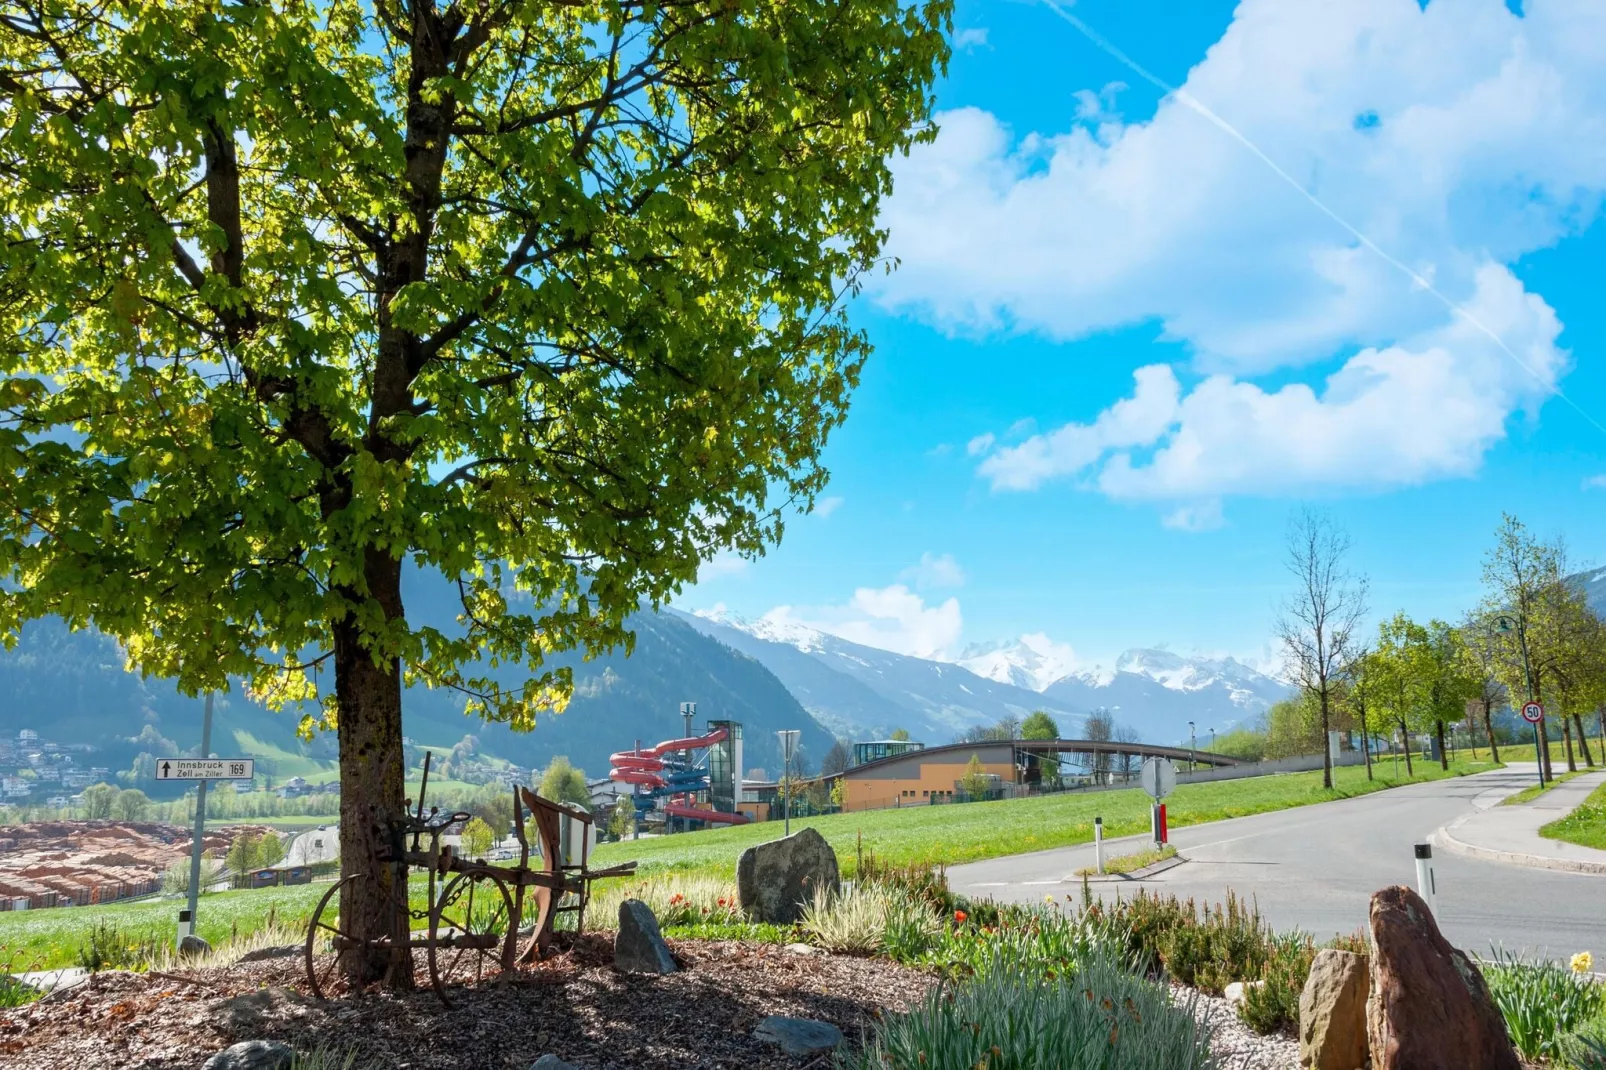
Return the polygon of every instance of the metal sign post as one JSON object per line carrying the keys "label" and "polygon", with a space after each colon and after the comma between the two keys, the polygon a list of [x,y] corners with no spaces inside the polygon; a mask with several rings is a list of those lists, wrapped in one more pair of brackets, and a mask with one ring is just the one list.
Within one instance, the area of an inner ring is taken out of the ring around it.
{"label": "metal sign post", "polygon": [[790,797],[792,793],[792,785],[790,777],[790,764],[794,756],[801,730],[782,730],[777,733],[780,739],[783,754],[783,764],[784,770],[783,781],[784,835],[790,836]]}
{"label": "metal sign post", "polygon": [[1539,782],[1542,787],[1545,783],[1544,766],[1542,751],[1541,724],[1543,717],[1543,705],[1536,701],[1530,701],[1523,706],[1521,711],[1523,718],[1532,724],[1535,738],[1536,756],[1536,762],[1539,768]]}
{"label": "metal sign post", "polygon": [[1176,782],[1176,772],[1174,766],[1167,760],[1155,756],[1145,759],[1140,775],[1140,783],[1143,789],[1154,801],[1151,810],[1151,828],[1157,849],[1163,842],[1164,834],[1160,802],[1174,790]]}
{"label": "metal sign post", "polygon": [[[187,919],[181,923],[177,942],[181,950],[184,937],[194,932],[196,927],[205,817],[205,808],[208,780],[200,779],[197,790],[197,804],[193,835],[188,893]],[[205,696],[200,757],[206,760],[210,755],[210,738],[214,698],[213,693],[209,691]],[[170,773],[173,766],[165,759],[158,767],[158,779],[163,779],[161,765],[168,765]],[[183,928],[187,922],[188,932]]]}

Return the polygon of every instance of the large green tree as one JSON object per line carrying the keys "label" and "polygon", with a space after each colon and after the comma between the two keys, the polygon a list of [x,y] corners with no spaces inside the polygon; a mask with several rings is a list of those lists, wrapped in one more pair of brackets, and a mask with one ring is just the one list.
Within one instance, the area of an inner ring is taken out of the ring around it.
{"label": "large green tree", "polygon": [[[719,550],[755,554],[780,535],[782,507],[810,508],[826,477],[816,458],[841,419],[869,347],[845,317],[844,299],[880,258],[879,200],[890,190],[889,156],[930,135],[931,86],[947,55],[948,0],[687,0],[544,3],[533,0],[55,1],[6,7],[0,21],[0,440],[0,636],[46,613],[117,636],[133,666],[196,693],[241,681],[271,704],[319,700],[303,728],[339,731],[342,865],[375,881],[344,885],[339,915],[352,936],[390,941],[344,957],[353,980],[407,986],[405,901],[385,864],[388,824],[403,816],[402,681],[461,690],[469,712],[523,726],[564,704],[572,683],[551,655],[628,645],[627,615],[670,596]],[[406,564],[460,596],[455,628],[409,620],[401,593]],[[334,690],[319,695],[308,672],[329,661]]]}

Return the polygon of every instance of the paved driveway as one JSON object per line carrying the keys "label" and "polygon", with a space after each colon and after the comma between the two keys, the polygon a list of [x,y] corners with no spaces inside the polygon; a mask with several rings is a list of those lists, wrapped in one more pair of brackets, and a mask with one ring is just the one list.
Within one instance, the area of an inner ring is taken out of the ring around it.
{"label": "paved driveway", "polygon": [[[1490,805],[1533,782],[1532,766],[1403,787],[1356,798],[1174,830],[1171,839],[1189,861],[1147,880],[1092,885],[1099,896],[1134,895],[1138,888],[1217,902],[1229,888],[1256,901],[1263,915],[1278,929],[1298,927],[1324,938],[1364,926],[1370,893],[1389,884],[1415,884],[1414,844],[1473,808]],[[1585,948],[1606,959],[1606,877],[1555,872],[1440,853],[1435,859],[1440,926],[1454,944],[1484,954],[1494,942],[1513,949],[1544,949],[1560,957]],[[956,892],[1031,903],[1047,895],[1080,897],[1080,880],[1071,874],[1094,861],[1090,844],[951,867],[948,877]]]}

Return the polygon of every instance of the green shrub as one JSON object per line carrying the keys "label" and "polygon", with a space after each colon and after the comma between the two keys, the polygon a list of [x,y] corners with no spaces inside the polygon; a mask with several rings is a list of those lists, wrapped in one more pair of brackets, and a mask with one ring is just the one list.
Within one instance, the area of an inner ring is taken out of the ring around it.
{"label": "green shrub", "polygon": [[1256,1033],[1267,1034],[1293,1028],[1298,1022],[1299,1001],[1314,958],[1316,947],[1311,937],[1297,931],[1271,937],[1259,985],[1246,987],[1243,1000],[1238,1009],[1241,1020]]}
{"label": "green shrub", "polygon": [[1502,1012],[1515,1047],[1528,1060],[1558,1060],[1563,1057],[1566,1038],[1606,1014],[1606,987],[1589,975],[1574,972],[1562,964],[1545,960],[1525,960],[1497,948],[1493,960],[1482,963],[1482,970],[1495,1001]]}
{"label": "green shrub", "polygon": [[1586,1025],[1581,1029],[1565,1038],[1562,1043],[1562,1061],[1576,1070],[1606,1070],[1606,1018],[1600,1018]]}
{"label": "green shrub", "polygon": [[949,888],[944,867],[938,864],[912,862],[899,864],[885,861],[872,854],[858,855],[855,879],[858,884],[875,884],[898,889],[926,902],[940,915],[950,913],[955,907],[955,898]]}
{"label": "green shrub", "polygon": [[913,1011],[889,1016],[876,1029],[861,1052],[842,1063],[857,1070],[975,1070],[978,1066],[1026,1070],[1208,1070],[1217,1066],[1208,1048],[1209,1028],[1197,1019],[1188,1001],[1174,1004],[1165,988],[1131,973],[1122,961],[1105,954],[1078,959],[1067,972],[1050,979],[1035,973],[1004,948],[994,950],[995,960],[975,978],[946,991],[940,985]]}
{"label": "green shrub", "polygon": [[805,908],[800,927],[816,945],[832,951],[859,954],[886,952],[905,961],[919,957],[938,935],[939,923],[935,912],[927,901],[896,885],[858,882],[835,893],[819,887]]}
{"label": "green shrub", "polygon": [[121,930],[115,925],[103,921],[87,932],[87,939],[78,949],[77,964],[92,973],[110,969],[143,970],[169,956],[169,939],[156,931]]}
{"label": "green shrub", "polygon": [[1198,908],[1192,899],[1180,901],[1173,897],[1150,896],[1140,891],[1138,896],[1107,908],[1095,906],[1089,912],[1105,912],[1126,930],[1132,955],[1163,968],[1172,979],[1218,996],[1228,983],[1262,978],[1271,939],[1270,931],[1253,907],[1247,906],[1230,891],[1224,903]]}
{"label": "green shrub", "polygon": [[1010,905],[979,915],[992,918],[989,924],[961,908],[944,923],[926,955],[917,962],[956,978],[982,978],[1001,963],[1007,963],[1010,969],[1030,976],[1051,979],[1075,969],[1076,963],[1097,954],[1142,966],[1131,958],[1125,931],[1109,918],[1090,913],[1068,913],[1052,906],[1033,907]]}

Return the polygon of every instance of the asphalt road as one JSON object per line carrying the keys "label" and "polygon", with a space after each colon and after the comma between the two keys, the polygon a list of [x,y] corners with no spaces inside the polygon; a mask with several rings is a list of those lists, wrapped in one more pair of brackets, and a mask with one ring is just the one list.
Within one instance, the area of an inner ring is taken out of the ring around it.
{"label": "asphalt road", "polygon": [[[1364,926],[1370,894],[1384,886],[1416,883],[1413,845],[1475,806],[1486,806],[1534,782],[1531,765],[1398,788],[1350,799],[1173,830],[1171,840],[1189,861],[1142,881],[1092,884],[1096,895],[1132,897],[1139,888],[1216,903],[1230,890],[1255,901],[1264,917],[1278,930],[1298,927],[1323,939]],[[1493,944],[1565,956],[1587,949],[1606,959],[1606,877],[1558,872],[1437,853],[1435,859],[1439,924],[1452,944],[1485,955]],[[1093,848],[1089,845],[995,859],[949,868],[949,885],[966,895],[1021,902],[1041,902],[1046,895],[1081,897],[1081,881],[1073,872],[1093,863]],[[1112,841],[1114,854],[1134,850],[1140,842]]]}

